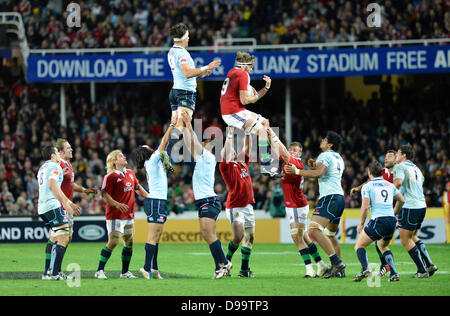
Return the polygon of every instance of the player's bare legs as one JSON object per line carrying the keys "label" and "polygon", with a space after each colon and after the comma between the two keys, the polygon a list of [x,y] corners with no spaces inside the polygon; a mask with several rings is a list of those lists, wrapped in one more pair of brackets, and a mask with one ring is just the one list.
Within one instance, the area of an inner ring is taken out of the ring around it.
{"label": "player's bare legs", "polygon": [[339,227],[339,224],[333,224],[329,223],[327,227],[326,231],[325,231],[331,242],[336,253],[340,258],[341,256],[341,250],[339,242],[335,236],[336,233]]}
{"label": "player's bare legs", "polygon": [[[316,227],[311,227],[314,225],[310,225],[309,233],[329,256],[336,254],[336,253],[330,239],[323,232],[320,228]],[[326,218],[314,215],[311,218],[311,222],[315,222],[323,227],[325,227],[329,224],[329,220]]]}
{"label": "player's bare legs", "polygon": [[331,270],[324,274],[324,278],[339,277],[341,272],[343,272],[345,268],[345,265],[342,261],[337,254],[329,237],[324,233],[325,227],[328,227],[330,220],[324,217],[313,215],[311,218],[311,222],[309,228],[309,233],[317,242],[328,255],[332,264]]}
{"label": "player's bare legs", "polygon": [[310,252],[307,244],[304,237],[306,228],[306,224],[296,222],[290,223],[291,235],[292,239],[297,247],[298,250],[304,261],[306,268],[306,273],[305,278],[313,278],[316,274],[312,266],[310,256]]}
{"label": "player's bare legs", "polygon": [[414,237],[416,233],[417,235],[417,230],[413,231],[402,228],[399,228],[400,239],[402,244],[405,248],[413,260],[417,267],[418,271],[417,275],[421,277],[428,277],[427,275],[428,273],[423,259],[418,248],[417,249],[416,244],[414,241]]}

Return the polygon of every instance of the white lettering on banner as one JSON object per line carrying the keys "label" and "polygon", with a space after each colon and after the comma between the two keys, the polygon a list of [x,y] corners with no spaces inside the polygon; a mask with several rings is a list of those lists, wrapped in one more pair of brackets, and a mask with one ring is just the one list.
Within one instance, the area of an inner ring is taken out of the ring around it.
{"label": "white lettering on banner", "polygon": [[379,58],[378,53],[348,53],[326,54],[312,54],[307,56],[307,69],[309,73],[316,73],[317,71],[324,72],[336,72],[359,71],[375,71],[379,70]]}
{"label": "white lettering on banner", "polygon": [[103,78],[112,77],[117,78],[125,76],[128,69],[126,61],[123,59],[117,59],[115,60],[111,59],[105,60],[101,59],[96,59],[91,70],[91,64],[89,60],[53,60],[49,61],[45,60],[38,60],[37,65],[37,78],[44,78],[48,77],[55,78],[75,78],[73,79],[82,78]]}
{"label": "white lettering on banner", "polygon": [[420,50],[418,51],[396,51],[387,53],[387,69],[395,68],[397,70],[408,70],[423,69],[427,69],[426,60],[426,50]]}
{"label": "white lettering on banner", "polygon": [[439,50],[437,51],[435,60],[434,64],[434,68],[450,68],[450,49],[448,49],[447,52],[447,56],[445,55],[445,51],[441,50]]}
{"label": "white lettering on banner", "polygon": [[164,76],[164,72],[162,71],[164,67],[163,65],[164,63],[164,58],[150,58],[152,59],[144,58],[134,58],[133,61],[136,65],[136,76],[140,77],[143,76],[160,76],[160,77]]}
{"label": "white lettering on banner", "polygon": [[300,55],[291,55],[287,56],[269,56],[255,57],[254,74],[264,74],[273,73],[277,74],[300,73],[300,69],[298,68],[300,59]]}
{"label": "white lettering on banner", "polygon": [[21,232],[19,228],[15,227],[10,227],[6,228],[1,228],[0,235],[0,240],[6,240],[4,241],[13,240],[19,240],[21,237]]}

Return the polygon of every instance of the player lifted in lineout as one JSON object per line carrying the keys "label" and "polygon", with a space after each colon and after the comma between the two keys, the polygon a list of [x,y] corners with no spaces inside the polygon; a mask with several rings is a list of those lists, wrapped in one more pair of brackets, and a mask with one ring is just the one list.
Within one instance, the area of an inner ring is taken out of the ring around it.
{"label": "player lifted in lineout", "polygon": [[254,56],[244,52],[237,52],[235,67],[229,71],[222,87],[220,100],[221,114],[224,121],[229,126],[244,130],[246,135],[250,135],[254,134],[259,136],[258,146],[260,151],[261,173],[267,173],[273,175],[278,167],[271,168],[271,163],[267,130],[269,127],[269,120],[256,113],[246,109],[247,104],[255,103],[265,95],[270,88],[271,84],[271,79],[267,76],[262,77],[266,83],[264,87],[257,92],[250,84],[250,73],[252,72],[254,64]]}

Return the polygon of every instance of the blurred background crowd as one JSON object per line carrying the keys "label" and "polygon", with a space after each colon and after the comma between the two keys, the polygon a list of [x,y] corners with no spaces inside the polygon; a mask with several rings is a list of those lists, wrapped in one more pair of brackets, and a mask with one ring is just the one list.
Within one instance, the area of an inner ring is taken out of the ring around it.
{"label": "blurred background crowd", "polygon": [[[383,23],[381,28],[368,30],[365,25],[365,8],[370,1],[318,0],[271,1],[201,0],[134,1],[130,0],[80,1],[82,28],[69,29],[61,25],[67,15],[64,9],[70,1],[0,0],[0,11],[18,11],[24,18],[30,48],[90,48],[101,47],[168,46],[172,44],[167,32],[170,25],[182,21],[190,27],[190,46],[211,45],[219,38],[255,37],[262,44],[308,43],[433,38],[448,37],[450,24],[450,2],[445,0],[421,1],[381,1]],[[66,138],[74,149],[72,162],[75,172],[75,181],[83,186],[100,188],[105,169],[107,153],[120,148],[127,156],[130,168],[135,169],[134,152],[138,145],[147,144],[155,148],[166,129],[170,114],[168,103],[170,83],[97,84],[97,102],[90,102],[88,84],[65,84],[67,99],[67,126],[60,126],[60,85],[26,84],[21,65],[13,58],[0,64],[0,216],[36,215],[38,190],[36,174],[41,162],[40,147],[52,143],[59,137]],[[348,207],[360,207],[360,196],[350,196],[348,191],[366,180],[366,166],[373,160],[383,161],[385,152],[411,142],[416,152],[415,161],[425,175],[424,189],[428,206],[440,206],[446,183],[450,181],[449,138],[450,123],[448,90],[450,78],[444,75],[418,75],[399,78],[394,85],[389,76],[378,82],[379,89],[367,100],[358,99],[343,87],[343,78],[327,78],[325,99],[321,100],[317,93],[321,79],[291,80],[293,111],[293,139],[302,143],[304,161],[318,156],[320,139],[328,129],[340,132],[344,141],[340,150],[346,164],[343,182]],[[180,213],[195,209],[191,183],[192,165],[177,166],[169,181],[169,212]],[[219,97],[221,82],[199,82],[199,96],[195,118],[201,120],[203,129],[212,125],[224,130],[225,124],[220,116]],[[258,164],[250,164],[255,194],[255,208],[271,211],[283,203],[278,180],[259,174]],[[258,106],[258,112],[269,118],[272,126],[279,127],[281,139],[285,139],[284,112],[284,80],[275,80],[271,89]],[[75,202],[81,205],[84,214],[104,214],[104,206],[100,196],[87,196],[75,193]],[[317,181],[305,180],[304,190],[313,208],[318,198]],[[216,192],[224,203],[227,191],[217,167],[216,174]],[[143,170],[135,170],[141,183],[146,187],[146,178]],[[137,198],[137,208],[142,211],[143,200]]]}
{"label": "blurred background crowd", "polygon": [[382,23],[381,28],[366,28],[367,13],[366,8],[371,1],[347,0],[178,0],[151,1],[147,0],[91,0],[77,1],[81,8],[81,28],[64,28],[62,21],[66,21],[68,14],[65,10],[70,0],[0,0],[0,11],[16,11],[22,14],[26,27],[30,48],[75,48],[165,46],[171,46],[171,40],[168,33],[170,25],[183,21],[190,29],[190,46],[206,46],[213,45],[216,39],[253,37],[257,39],[258,44],[282,44],[387,40],[431,38],[447,38],[450,33],[450,2],[446,0],[395,0],[377,1],[381,7]]}

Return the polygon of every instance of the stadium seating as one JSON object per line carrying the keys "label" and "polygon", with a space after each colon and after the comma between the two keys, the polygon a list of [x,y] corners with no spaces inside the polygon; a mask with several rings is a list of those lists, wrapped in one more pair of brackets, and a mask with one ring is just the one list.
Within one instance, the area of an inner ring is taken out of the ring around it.
{"label": "stadium seating", "polygon": [[[184,21],[190,26],[190,46],[212,45],[217,38],[238,37],[255,37],[259,44],[278,44],[433,38],[447,38],[450,32],[449,1],[385,1],[382,7],[383,26],[375,31],[366,29],[363,7],[370,1],[304,1],[262,0],[258,1],[212,0],[133,1],[79,1],[82,11],[82,28],[66,29],[61,22],[67,14],[63,8],[52,7],[49,1],[18,1],[0,0],[0,11],[19,11],[24,18],[30,48],[71,48],[169,46],[168,27],[175,22]],[[73,165],[76,171],[76,181],[87,187],[100,187],[102,177],[105,173],[105,157],[112,149],[119,148],[126,153],[133,168],[133,148],[144,143],[153,146],[166,127],[161,123],[168,120],[167,105],[168,85],[155,86],[162,92],[148,96],[148,89],[139,85],[113,84],[98,87],[99,101],[92,105],[89,100],[86,85],[71,84],[68,93],[68,127],[61,127],[59,119],[59,87],[42,84],[26,84],[20,64],[15,59],[0,65],[0,215],[36,215],[37,204],[36,173],[40,163],[39,147],[60,137],[68,138],[74,148]],[[397,148],[408,141],[415,146],[418,163],[425,175],[425,192],[428,206],[440,206],[445,183],[450,180],[449,140],[450,122],[444,113],[450,106],[446,95],[450,80],[444,76],[437,80],[416,77],[407,82],[401,81],[395,90],[388,78],[380,84],[380,94],[375,94],[366,103],[349,94],[339,98],[330,95],[326,101],[328,112],[316,112],[312,106],[314,99],[303,95],[301,112],[294,115],[294,139],[303,143],[305,159],[316,156],[321,134],[326,128],[340,130],[345,141],[342,150],[346,166],[343,185],[346,193],[348,207],[359,207],[359,198],[348,196],[350,188],[365,181],[365,168],[372,159],[382,160],[386,149]],[[176,213],[192,209],[191,171],[188,166],[181,166],[170,179],[171,210]],[[257,208],[268,209],[271,199],[271,189],[278,181],[259,174],[257,165],[251,165]],[[199,104],[196,116],[206,123],[224,127],[216,107],[210,103],[204,102]],[[75,201],[81,205],[85,214],[101,214],[103,210],[100,197],[88,200],[76,195]],[[305,183],[305,192],[312,206],[316,203],[318,192],[316,183],[308,179]],[[226,190],[221,177],[217,172],[216,179],[216,191],[223,201],[226,197]],[[282,114],[271,113],[271,121],[283,130]],[[138,177],[145,186],[145,175],[139,172]],[[152,103],[143,106],[142,100],[148,100]]]}

